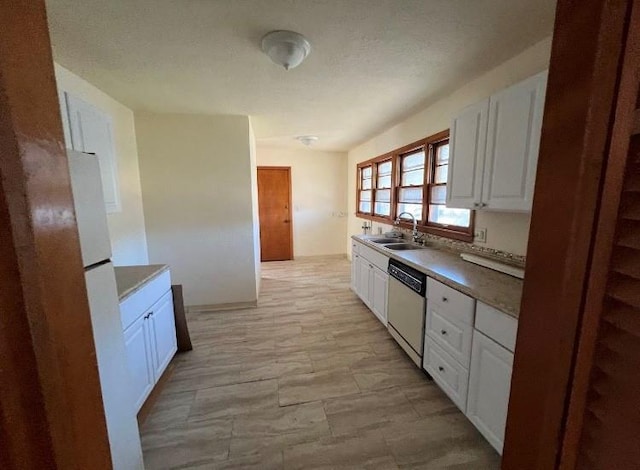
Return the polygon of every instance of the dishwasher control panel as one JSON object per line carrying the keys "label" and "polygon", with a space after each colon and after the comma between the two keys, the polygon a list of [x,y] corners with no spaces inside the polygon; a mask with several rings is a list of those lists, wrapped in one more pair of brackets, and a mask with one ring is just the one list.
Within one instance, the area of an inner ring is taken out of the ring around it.
{"label": "dishwasher control panel", "polygon": [[388,272],[390,276],[396,279],[409,288],[423,297],[425,296],[426,286],[426,275],[416,270],[393,259],[392,258],[389,262]]}

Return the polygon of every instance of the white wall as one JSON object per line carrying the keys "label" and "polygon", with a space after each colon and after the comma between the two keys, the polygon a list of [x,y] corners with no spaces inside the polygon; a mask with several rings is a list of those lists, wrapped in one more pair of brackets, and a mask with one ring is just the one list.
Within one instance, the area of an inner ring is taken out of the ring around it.
{"label": "white wall", "polygon": [[292,189],[294,249],[294,257],[339,254],[347,253],[344,242],[347,231],[347,158],[346,153],[318,151],[302,148],[298,149],[263,146],[259,145],[257,149],[257,166],[280,166],[291,167]]}
{"label": "white wall", "polygon": [[170,264],[174,283],[183,284],[186,304],[192,306],[255,302],[257,297],[254,218],[252,200],[252,174],[249,118],[245,116],[218,116],[171,114],[135,113],[142,187],[150,262]]}
{"label": "white wall", "polygon": [[261,255],[260,236],[259,213],[258,196],[257,173],[256,141],[251,120],[249,120],[249,134],[251,177],[252,214],[253,226],[253,234],[254,242],[253,246],[254,252],[255,275],[256,281],[256,290],[259,296],[261,279]]}
{"label": "white wall", "polygon": [[122,211],[108,214],[108,223],[113,255],[112,259],[115,265],[135,265],[148,263],[148,256],[142,200],[134,118],[132,111],[91,84],[58,64],[54,64],[57,84],[60,93],[67,92],[97,107],[110,116],[112,120],[118,171],[119,186],[121,195]]}
{"label": "white wall", "polygon": [[[462,108],[489,96],[493,93],[518,82],[548,67],[550,56],[551,38],[547,38],[462,87],[449,95],[348,152],[348,186],[354,190],[348,192],[349,218],[348,235],[362,233],[361,227],[363,220],[355,216],[355,199],[356,167],[357,163],[380,155],[450,127],[450,119]],[[525,256],[530,222],[530,216],[526,214],[477,211],[475,227],[487,229],[487,243],[480,246],[503,250]],[[377,233],[377,226],[382,224],[374,224],[374,233]],[[350,240],[347,240],[347,250],[350,250]],[[389,226],[384,226],[383,230],[387,230]]]}

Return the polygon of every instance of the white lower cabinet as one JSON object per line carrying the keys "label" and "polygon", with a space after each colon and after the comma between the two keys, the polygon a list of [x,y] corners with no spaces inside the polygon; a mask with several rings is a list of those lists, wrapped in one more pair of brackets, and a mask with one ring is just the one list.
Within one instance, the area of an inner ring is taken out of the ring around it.
{"label": "white lower cabinet", "polygon": [[467,392],[469,377],[469,371],[466,369],[445,351],[437,345],[433,339],[427,336],[425,340],[423,363],[423,368],[431,375],[434,380],[456,405],[461,411],[465,412],[467,405]]}
{"label": "white lower cabinet", "polygon": [[[386,327],[387,324],[387,294],[389,277],[386,270],[388,263],[387,257],[355,241],[352,244],[352,265],[351,270],[352,278],[351,283],[354,291],[367,306]],[[361,252],[368,253],[369,258],[374,258],[371,260],[366,258]]]}
{"label": "white lower cabinet", "polygon": [[473,339],[467,408],[466,414],[468,418],[499,453],[502,453],[510,390],[513,360],[514,354],[476,329],[473,335]]}
{"label": "white lower cabinet", "polygon": [[131,387],[133,392],[135,403],[134,409],[138,411],[153,388],[154,384],[154,372],[152,366],[152,354],[150,348],[151,342],[149,330],[149,323],[143,315],[131,325],[125,332],[125,344],[128,364],[132,378]]}
{"label": "white lower cabinet", "polygon": [[149,323],[151,331],[151,341],[153,356],[154,376],[156,379],[160,377],[177,351],[177,339],[176,335],[172,292],[169,291],[152,307],[149,318]]}
{"label": "white lower cabinet", "polygon": [[131,375],[131,387],[135,402],[135,411],[138,412],[167,367],[177,350],[177,343],[173,305],[173,297],[170,288],[170,280],[169,273],[167,272],[155,279],[125,300],[120,307],[122,319],[125,328],[124,333],[127,361]]}
{"label": "white lower cabinet", "polygon": [[373,312],[384,325],[387,326],[387,298],[389,278],[387,273],[374,266],[371,269],[370,284],[370,307]]}
{"label": "white lower cabinet", "polygon": [[370,293],[372,268],[368,260],[364,259],[360,254],[357,259],[357,268],[356,277],[357,293],[366,305],[370,307],[371,303],[371,297]]}

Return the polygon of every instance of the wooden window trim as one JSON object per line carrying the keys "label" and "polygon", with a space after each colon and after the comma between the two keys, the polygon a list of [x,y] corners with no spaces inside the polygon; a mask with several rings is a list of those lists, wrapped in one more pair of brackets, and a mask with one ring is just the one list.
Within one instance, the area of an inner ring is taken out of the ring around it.
{"label": "wooden window trim", "polygon": [[[425,149],[425,166],[423,190],[423,208],[422,221],[417,227],[419,232],[445,237],[461,241],[472,242],[473,238],[475,221],[475,211],[471,210],[469,227],[461,227],[439,224],[427,221],[431,195],[429,189],[435,184],[429,182],[433,177],[435,169],[435,163],[434,146],[449,139],[449,129],[425,138],[421,139],[389,152],[357,164],[356,177],[356,217],[386,224],[393,224],[397,214],[397,207],[398,191],[401,187],[400,183],[401,171],[400,165],[402,156],[422,147]],[[391,216],[375,215],[375,197],[377,186],[377,165],[392,160]],[[371,166],[372,170],[372,190],[371,213],[360,212],[361,173],[362,169]],[[413,224],[407,222],[400,222],[399,227],[411,229]]]}

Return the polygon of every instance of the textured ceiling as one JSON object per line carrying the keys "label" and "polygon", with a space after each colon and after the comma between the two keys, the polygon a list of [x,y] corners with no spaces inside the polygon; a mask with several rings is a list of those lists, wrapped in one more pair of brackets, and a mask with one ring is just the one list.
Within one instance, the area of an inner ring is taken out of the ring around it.
{"label": "textured ceiling", "polygon": [[[423,106],[551,34],[556,0],[46,0],[55,60],[133,109],[166,112],[251,115],[258,141],[278,145],[300,145],[292,137],[303,134],[317,134],[321,139],[314,147],[327,150],[347,150]],[[272,63],[260,50],[260,38],[273,29],[290,29],[304,34],[312,44],[311,54],[301,66],[288,72]]]}

